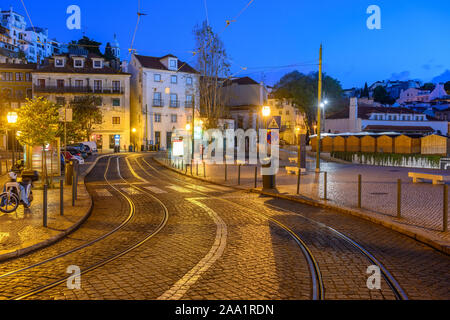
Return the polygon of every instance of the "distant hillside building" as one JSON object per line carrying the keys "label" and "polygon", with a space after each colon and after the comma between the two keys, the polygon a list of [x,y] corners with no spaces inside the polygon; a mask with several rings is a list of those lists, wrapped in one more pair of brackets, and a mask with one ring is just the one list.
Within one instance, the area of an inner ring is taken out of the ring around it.
{"label": "distant hillside building", "polygon": [[354,133],[363,132],[385,132],[414,133],[421,134],[436,133],[444,135],[448,135],[448,122],[436,119],[425,114],[415,112],[411,109],[399,107],[378,107],[359,105],[357,98],[351,98],[349,108],[327,117],[324,121],[324,131],[328,133],[344,133],[349,132]]}

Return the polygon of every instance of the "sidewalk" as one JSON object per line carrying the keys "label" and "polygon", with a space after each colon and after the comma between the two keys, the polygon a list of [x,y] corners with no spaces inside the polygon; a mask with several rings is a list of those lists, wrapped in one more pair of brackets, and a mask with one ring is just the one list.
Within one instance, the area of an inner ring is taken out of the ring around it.
{"label": "sidewalk", "polygon": [[[428,169],[414,169],[394,167],[381,167],[332,162],[321,160],[321,174],[315,174],[315,158],[307,156],[307,173],[301,176],[300,195],[297,195],[297,176],[286,174],[285,166],[296,166],[295,162],[289,165],[288,157],[296,157],[296,151],[280,150],[280,168],[276,178],[277,191],[262,190],[262,179],[258,168],[257,189],[254,188],[255,174],[255,165],[241,165],[241,184],[238,186],[238,165],[227,165],[227,181],[225,181],[225,165],[206,165],[206,179],[212,182],[254,191],[334,210],[357,216],[385,226],[410,236],[439,250],[450,254],[450,232],[442,232],[443,222],[443,186],[429,183],[419,183],[413,184],[408,175],[409,171],[428,172],[447,175],[443,171]],[[402,179],[402,203],[401,218],[397,218],[397,179]],[[362,175],[362,209],[357,208],[358,173]],[[327,171],[327,201],[323,200],[324,194],[324,171]],[[204,178],[203,165],[199,164],[199,178]],[[196,177],[197,171],[194,165],[192,174]]]}
{"label": "sidewalk", "polygon": [[[92,208],[92,200],[86,189],[84,182],[84,177],[96,162],[97,156],[91,159],[80,167],[80,177],[78,185],[78,199],[74,208],[72,205],[72,186],[64,186],[64,216],[60,216],[60,189],[48,189],[48,228],[43,228],[43,190],[39,190],[33,189],[33,193],[34,199],[30,208],[25,210],[23,206],[19,206],[17,212],[9,214],[0,213],[0,261],[23,255],[30,252],[52,244],[60,240],[75,230],[88,218]],[[7,179],[6,176],[0,176],[0,184],[2,187]]]}

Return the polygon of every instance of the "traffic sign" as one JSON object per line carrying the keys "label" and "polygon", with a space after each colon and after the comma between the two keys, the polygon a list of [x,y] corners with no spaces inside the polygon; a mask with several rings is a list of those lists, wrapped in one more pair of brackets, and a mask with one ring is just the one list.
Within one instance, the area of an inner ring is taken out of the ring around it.
{"label": "traffic sign", "polygon": [[271,121],[268,127],[268,129],[280,129],[281,125],[281,117],[279,116],[274,116]]}
{"label": "traffic sign", "polygon": [[60,108],[59,111],[59,121],[62,122],[72,122],[73,114],[72,109],[64,108]]}

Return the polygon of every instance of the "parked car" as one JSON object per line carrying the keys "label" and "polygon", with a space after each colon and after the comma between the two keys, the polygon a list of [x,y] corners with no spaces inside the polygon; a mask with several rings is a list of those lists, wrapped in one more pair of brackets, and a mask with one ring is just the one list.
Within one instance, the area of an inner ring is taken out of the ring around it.
{"label": "parked car", "polygon": [[90,147],[86,145],[85,144],[85,149],[87,154],[89,155],[87,156],[91,156],[92,155],[92,151]]}
{"label": "parked car", "polygon": [[96,142],[92,141],[87,141],[89,142],[82,142],[82,144],[89,147],[93,153],[97,153],[98,151]]}
{"label": "parked car", "polygon": [[[68,145],[67,147],[67,151],[71,152],[73,154],[75,153],[82,157],[83,159],[87,159],[88,158],[88,154],[86,151],[86,147],[85,149],[84,145]],[[65,150],[65,149],[66,148],[62,149]]]}
{"label": "parked car", "polygon": [[75,153],[76,154],[73,154],[69,151],[61,151],[62,155],[64,156],[65,162],[68,162],[73,160],[78,161],[79,164],[84,164],[84,159],[79,155]]}

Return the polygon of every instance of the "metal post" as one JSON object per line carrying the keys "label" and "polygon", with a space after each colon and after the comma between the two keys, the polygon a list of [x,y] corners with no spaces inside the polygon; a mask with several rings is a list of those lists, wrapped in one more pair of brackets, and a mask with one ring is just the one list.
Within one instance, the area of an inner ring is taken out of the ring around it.
{"label": "metal post", "polygon": [[193,174],[193,167],[192,169],[193,165],[193,159],[191,159],[190,170],[191,177]]}
{"label": "metal post", "polygon": [[257,170],[258,168],[256,164],[255,169],[255,174],[254,187],[257,188]]}
{"label": "metal post", "polygon": [[47,227],[47,192],[48,188],[47,184],[44,184],[43,195],[43,226],[46,227]]}
{"label": "metal post", "polygon": [[227,164],[225,161],[225,181],[227,181]]}
{"label": "metal post", "polygon": [[301,169],[299,166],[298,170],[297,185],[297,194],[300,194],[300,190],[301,174]]}
{"label": "metal post", "polygon": [[400,218],[401,218],[401,179],[398,179],[397,182],[397,217]]}
{"label": "metal post", "polygon": [[60,180],[60,215],[63,216],[64,214],[64,181],[62,180]]}
{"label": "metal post", "polygon": [[204,178],[206,178],[206,166],[204,160],[203,162],[203,168]]}
{"label": "metal post", "polygon": [[321,124],[321,110],[322,88],[322,45],[321,43],[320,49],[319,58],[318,89],[318,102],[317,109],[318,107],[317,114],[317,133],[316,137],[317,141],[316,140],[317,145],[316,156],[316,172],[320,172],[320,156]]}
{"label": "metal post", "polygon": [[241,176],[241,164],[239,164],[238,167],[238,185],[242,184],[241,183],[241,178],[240,180]]}
{"label": "metal post", "polygon": [[358,176],[358,208],[361,208],[362,206],[362,201],[361,197],[362,189],[362,177],[360,173]]}
{"label": "metal post", "polygon": [[327,172],[324,172],[324,200],[327,200]]}
{"label": "metal post", "polygon": [[196,161],[196,175],[199,176],[198,163],[198,161]]}
{"label": "metal post", "polygon": [[75,196],[76,198],[75,191],[75,187],[76,189],[75,185],[76,181],[75,174],[73,174],[72,179],[72,205],[74,208],[75,204]]}
{"label": "metal post", "polygon": [[448,230],[448,185],[444,184],[444,188],[443,203],[443,232],[447,232]]}

